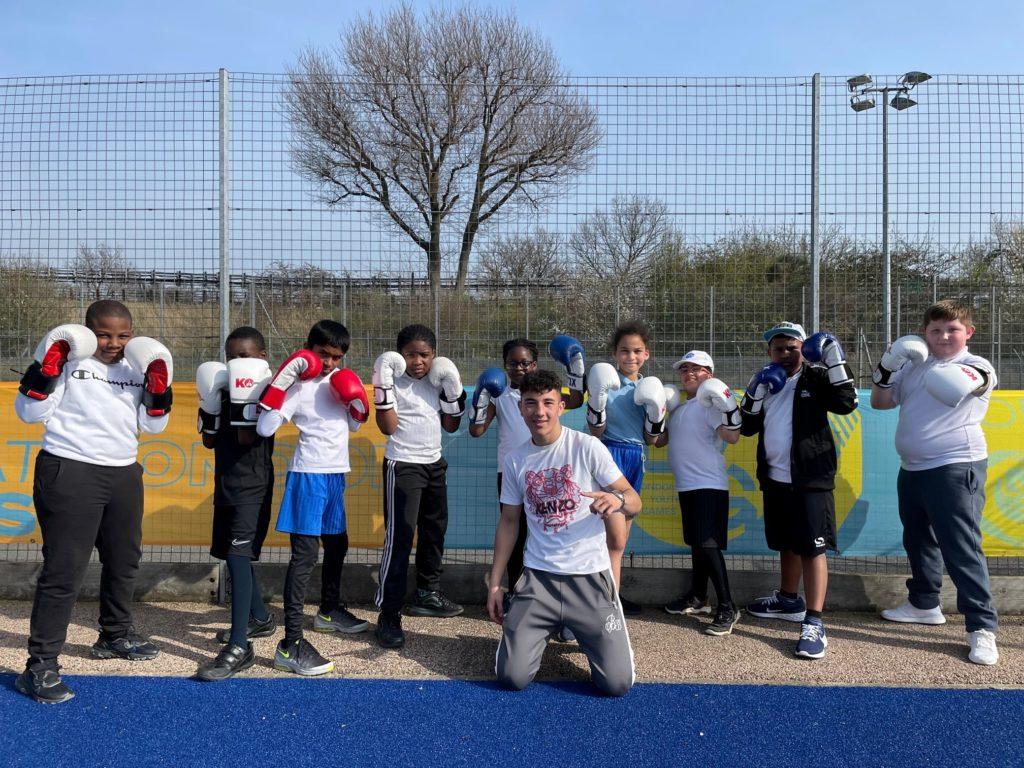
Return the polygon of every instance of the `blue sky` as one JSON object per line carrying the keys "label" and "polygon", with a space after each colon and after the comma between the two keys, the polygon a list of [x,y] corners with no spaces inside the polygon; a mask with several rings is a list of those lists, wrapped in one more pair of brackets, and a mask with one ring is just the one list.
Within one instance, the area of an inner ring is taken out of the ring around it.
{"label": "blue sky", "polygon": [[[548,36],[566,67],[575,75],[799,75],[820,70],[823,74],[896,73],[915,68],[937,73],[1019,73],[1023,70],[1019,36],[1024,26],[1024,4],[1018,0],[913,2],[776,0],[606,1],[519,0],[494,6],[513,9],[521,20]],[[280,72],[305,44],[331,45],[347,22],[370,9],[387,9],[390,3],[361,0],[310,0],[233,2],[189,0],[165,3],[101,0],[4,0],[0,10],[0,76],[212,71],[222,66],[235,71]]]}

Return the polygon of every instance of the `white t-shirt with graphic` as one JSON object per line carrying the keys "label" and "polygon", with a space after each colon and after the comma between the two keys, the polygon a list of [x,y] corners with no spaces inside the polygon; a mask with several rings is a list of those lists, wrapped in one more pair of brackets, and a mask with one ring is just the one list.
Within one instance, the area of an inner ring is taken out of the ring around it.
{"label": "white t-shirt with graphic", "polygon": [[667,430],[669,435],[668,456],[670,466],[675,478],[675,489],[680,492],[701,489],[728,490],[728,480],[723,452],[725,442],[716,432],[722,421],[719,410],[702,406],[695,398],[689,398],[673,411],[668,421]]}
{"label": "white t-shirt with graphic", "polygon": [[776,394],[765,394],[763,406],[764,415],[763,442],[771,479],[781,483],[792,484],[791,467],[792,451],[793,403],[797,382],[803,369],[787,379],[783,389]]}
{"label": "white t-shirt with graphic", "polygon": [[[988,458],[987,445],[981,425],[988,408],[991,391],[997,384],[994,368],[985,358],[972,354],[966,348],[948,361],[939,361],[931,355],[920,365],[907,364],[893,375],[891,392],[895,403],[900,406],[895,445],[903,468],[910,471],[920,471],[956,463],[978,461]],[[951,408],[933,397],[925,388],[924,377],[939,362],[951,362],[967,364],[989,372],[989,386],[983,394],[967,396],[956,408]]]}
{"label": "white t-shirt with graphic", "polygon": [[425,377],[416,379],[404,374],[394,380],[395,409],[398,419],[396,432],[386,438],[385,457],[392,460],[418,464],[431,464],[441,459],[441,431],[439,390]]}
{"label": "white t-shirt with graphic", "polygon": [[41,402],[18,393],[15,402],[16,414],[26,423],[45,423],[41,448],[52,455],[100,466],[126,466],[136,463],[140,432],[154,434],[161,433],[168,423],[169,415],[150,417],[141,404],[144,374],[132,369],[124,359],[109,365],[91,356],[80,361],[67,361],[51,395]]}
{"label": "white t-shirt with graphic", "polygon": [[581,493],[600,490],[611,485],[623,476],[607,449],[598,439],[563,426],[557,440],[548,446],[536,446],[530,441],[511,451],[505,459],[502,484],[501,504],[522,505],[529,526],[524,561],[525,566],[537,570],[569,575],[576,575],[602,572],[610,568],[604,520],[588,511],[592,500]]}
{"label": "white t-shirt with graphic", "polygon": [[505,459],[510,451],[531,439],[531,434],[520,411],[521,391],[510,386],[506,388],[500,396],[492,401],[495,406],[495,417],[498,422],[498,443],[497,460],[498,472],[502,471]]}
{"label": "white t-shirt with graphic", "polygon": [[257,431],[262,435],[268,432],[272,435],[282,422],[291,421],[299,432],[299,438],[288,466],[288,472],[335,474],[350,472],[349,435],[352,424],[348,415],[348,408],[340,402],[332,391],[329,382],[330,378],[337,373],[336,369],[327,376],[297,382],[289,388],[280,410],[262,412],[257,423]]}

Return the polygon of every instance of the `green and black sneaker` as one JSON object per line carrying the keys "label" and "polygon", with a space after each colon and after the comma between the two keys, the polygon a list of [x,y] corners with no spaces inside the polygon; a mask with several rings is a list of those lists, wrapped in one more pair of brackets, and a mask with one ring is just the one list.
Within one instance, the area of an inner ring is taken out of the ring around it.
{"label": "green and black sneaker", "polygon": [[321,675],[331,672],[334,668],[334,663],[323,657],[306,639],[302,638],[295,643],[287,646],[283,639],[276,648],[273,665],[276,670],[291,672],[305,676],[314,676]]}

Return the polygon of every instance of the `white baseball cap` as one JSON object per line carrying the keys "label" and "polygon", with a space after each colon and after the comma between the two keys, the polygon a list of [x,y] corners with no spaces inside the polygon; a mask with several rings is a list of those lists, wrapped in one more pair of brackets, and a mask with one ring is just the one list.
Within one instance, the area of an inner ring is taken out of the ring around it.
{"label": "white baseball cap", "polygon": [[781,322],[776,325],[764,333],[763,337],[766,342],[779,335],[783,335],[793,337],[803,342],[806,338],[806,334],[801,324],[786,322]]}
{"label": "white baseball cap", "polygon": [[698,350],[691,350],[673,364],[673,368],[677,370],[685,363],[690,363],[708,368],[713,374],[714,368],[714,364],[712,358],[706,352]]}

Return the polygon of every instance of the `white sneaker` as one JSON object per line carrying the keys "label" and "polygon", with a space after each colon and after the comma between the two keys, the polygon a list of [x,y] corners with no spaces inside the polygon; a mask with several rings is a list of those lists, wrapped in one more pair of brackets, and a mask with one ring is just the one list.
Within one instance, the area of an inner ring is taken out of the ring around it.
{"label": "white sneaker", "polygon": [[921,609],[914,606],[908,601],[894,608],[881,610],[881,618],[891,621],[905,623],[912,623],[928,625],[941,625],[946,623],[946,619],[939,606],[929,609]]}
{"label": "white sneaker", "polygon": [[976,631],[967,633],[968,644],[970,648],[969,661],[983,665],[994,665],[998,662],[999,656],[994,633],[984,628]]}

